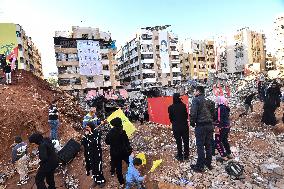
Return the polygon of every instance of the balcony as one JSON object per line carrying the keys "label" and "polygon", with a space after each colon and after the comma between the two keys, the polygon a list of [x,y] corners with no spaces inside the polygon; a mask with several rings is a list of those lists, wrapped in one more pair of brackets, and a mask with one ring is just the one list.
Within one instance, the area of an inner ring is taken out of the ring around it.
{"label": "balcony", "polygon": [[82,86],[80,85],[75,85],[73,86],[69,85],[67,86],[60,86],[60,90],[61,89],[66,91],[69,90],[80,89],[78,90],[82,89]]}
{"label": "balcony", "polygon": [[173,67],[172,70],[172,72],[179,72],[177,73],[181,72],[180,68]]}
{"label": "balcony", "polygon": [[141,39],[140,42],[140,44],[145,44],[149,45],[152,44],[152,39],[148,40],[145,40]]}
{"label": "balcony", "polygon": [[73,78],[79,78],[80,76],[80,74],[76,73],[64,73],[62,74],[61,72],[59,75],[58,73],[58,78],[70,79]]}
{"label": "balcony", "polygon": [[170,55],[179,55],[179,52],[177,51],[170,51]]}
{"label": "balcony", "polygon": [[154,59],[143,59],[145,60],[141,60],[142,65],[144,63],[154,63]]}
{"label": "balcony", "polygon": [[143,79],[143,83],[155,83],[156,82],[156,78],[145,78],[147,79]]}
{"label": "balcony", "polygon": [[102,65],[109,65],[110,61],[108,59],[104,59],[100,62],[102,62]]}
{"label": "balcony", "polygon": [[100,49],[100,53],[103,54],[108,54],[109,53],[109,49],[107,48],[102,48],[104,49]]}
{"label": "balcony", "polygon": [[55,47],[55,52],[59,53],[72,54],[76,54],[77,52],[77,48],[67,48]]}
{"label": "balcony", "polygon": [[155,74],[155,70],[151,69],[144,69],[143,68],[142,73],[151,73]]}
{"label": "balcony", "polygon": [[79,66],[79,62],[77,61],[57,61],[56,64],[57,67],[64,66]]}
{"label": "balcony", "polygon": [[102,70],[102,74],[108,76],[110,76],[110,71],[108,70]]}
{"label": "balcony", "polygon": [[178,77],[173,77],[173,80],[181,80],[181,76],[176,76]]}
{"label": "balcony", "polygon": [[180,59],[173,59],[172,58],[171,63],[177,63],[175,64],[180,63]]}

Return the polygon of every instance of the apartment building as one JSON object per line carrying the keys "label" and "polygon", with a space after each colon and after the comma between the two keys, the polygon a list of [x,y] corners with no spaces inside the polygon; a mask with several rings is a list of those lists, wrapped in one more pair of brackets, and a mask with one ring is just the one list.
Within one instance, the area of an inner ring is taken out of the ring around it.
{"label": "apartment building", "polygon": [[6,57],[7,61],[12,58],[13,59],[13,63],[17,69],[21,69],[26,70],[31,72],[35,75],[39,77],[43,78],[41,55],[39,51],[33,42],[31,37],[27,36],[22,26],[18,24],[8,23],[0,23],[0,55]]}
{"label": "apartment building", "polygon": [[59,31],[55,32],[54,43],[56,63],[58,70],[58,81],[59,87],[63,90],[80,95],[90,89],[107,88],[115,88],[120,85],[116,78],[116,70],[117,62],[115,59],[116,50],[115,43],[111,38],[111,33],[100,31],[99,28],[83,27],[73,26],[71,31]]}
{"label": "apartment building", "polygon": [[247,27],[238,30],[235,34],[224,36],[220,36],[215,40],[216,51],[215,55],[216,61],[216,67],[219,72],[228,73],[242,73],[246,74],[246,70],[249,70],[252,66],[256,72],[261,72],[265,71],[266,47],[265,43],[266,39],[265,35],[261,32],[252,31]]}
{"label": "apartment building", "polygon": [[215,59],[214,40],[200,40],[186,39],[182,44],[181,42],[180,51],[180,55],[183,79],[196,79],[201,80],[208,79],[209,73],[214,72],[215,72]]}
{"label": "apartment building", "polygon": [[122,46],[117,55],[119,76],[120,82],[127,88],[138,88],[142,89],[158,86],[164,86],[175,85],[181,83],[181,72],[178,48],[177,49],[178,40],[178,36],[173,33],[166,30],[151,30],[144,28],[123,46]]}
{"label": "apartment building", "polygon": [[277,68],[281,67],[284,68],[284,14],[277,16],[274,22],[274,27],[275,45],[275,53],[277,61]]}

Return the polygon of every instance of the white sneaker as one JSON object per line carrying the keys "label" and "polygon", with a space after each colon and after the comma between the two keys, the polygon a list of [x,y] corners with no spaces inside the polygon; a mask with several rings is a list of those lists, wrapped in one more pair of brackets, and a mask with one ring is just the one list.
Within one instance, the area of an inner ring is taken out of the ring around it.
{"label": "white sneaker", "polygon": [[16,183],[18,184],[16,185],[20,186],[26,184],[27,184],[27,180],[23,180]]}

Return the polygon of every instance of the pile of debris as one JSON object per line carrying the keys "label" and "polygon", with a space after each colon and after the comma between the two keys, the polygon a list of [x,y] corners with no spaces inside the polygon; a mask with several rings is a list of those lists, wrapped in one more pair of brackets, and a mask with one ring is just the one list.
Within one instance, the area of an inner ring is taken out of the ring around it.
{"label": "pile of debris", "polygon": [[[161,189],[176,188],[254,188],[284,188],[283,170],[284,166],[284,137],[283,133],[284,129],[283,125],[279,124],[273,128],[265,126],[260,123],[260,119],[262,111],[262,103],[255,100],[254,107],[255,112],[241,118],[237,117],[241,109],[232,106],[232,112],[231,121],[232,129],[230,137],[234,159],[244,166],[245,171],[243,180],[234,180],[226,173],[225,168],[226,163],[219,163],[213,160],[214,169],[201,174],[194,173],[190,168],[190,164],[194,164],[197,158],[196,153],[194,133],[193,128],[190,129],[190,156],[189,161],[181,163],[177,161],[174,157],[176,153],[176,145],[170,128],[163,127],[153,123],[148,123],[141,125],[135,123],[137,130],[130,140],[135,153],[144,152],[146,155],[147,163],[142,169],[142,175],[148,175],[145,183],[147,188],[157,188]],[[0,86],[0,97],[4,102],[0,109],[2,116],[0,119],[1,125],[3,122],[2,131],[0,137],[2,144],[0,151],[0,189],[2,184],[10,188],[15,188],[18,177],[15,173],[13,167],[9,162],[10,157],[9,153],[4,153],[10,151],[14,136],[19,135],[23,136],[24,141],[33,131],[39,131],[43,133],[47,136],[49,133],[49,127],[47,122],[48,108],[50,102],[55,99],[58,99],[61,125],[59,130],[59,134],[62,145],[71,138],[80,139],[82,135],[78,131],[81,126],[81,122],[84,114],[76,100],[61,91],[51,90],[47,83],[26,72],[17,73],[18,81],[15,85],[7,86]],[[57,187],[74,189],[81,188],[89,188],[92,184],[92,178],[85,175],[84,158],[82,150],[69,165],[61,167],[55,177]],[[116,177],[111,177],[110,172],[110,166],[109,147],[105,145],[104,140],[102,140],[104,174],[107,181],[105,188],[116,188],[118,184]],[[153,160],[162,159],[162,164],[152,173],[148,174]],[[32,158],[30,164],[31,171],[30,175],[34,179],[37,162],[37,158]],[[31,179],[28,184],[20,187],[24,189],[33,188],[33,179]],[[107,125],[101,129],[104,137],[110,127]],[[282,115],[280,109],[278,110],[276,116],[279,121]],[[231,98],[230,103],[234,101],[237,105],[237,97]],[[124,163],[123,172],[126,173],[127,166]],[[249,84],[245,88],[250,89]]]}
{"label": "pile of debris", "polygon": [[48,108],[51,101],[58,99],[58,107],[60,114],[60,126],[59,130],[60,138],[63,142],[71,138],[78,138],[79,134],[74,128],[76,129],[80,127],[84,113],[79,107],[75,99],[61,91],[57,90],[52,90],[47,82],[26,71],[19,71],[14,74],[12,79],[13,81],[12,85],[0,85],[0,97],[2,104],[0,108],[1,114],[0,120],[1,126],[0,139],[1,143],[0,156],[0,185],[9,178],[14,175],[14,169],[10,162],[11,156],[10,158],[11,147],[14,142],[14,136],[22,136],[24,141],[27,141],[28,136],[34,132],[40,132],[47,136],[49,135],[48,114]]}

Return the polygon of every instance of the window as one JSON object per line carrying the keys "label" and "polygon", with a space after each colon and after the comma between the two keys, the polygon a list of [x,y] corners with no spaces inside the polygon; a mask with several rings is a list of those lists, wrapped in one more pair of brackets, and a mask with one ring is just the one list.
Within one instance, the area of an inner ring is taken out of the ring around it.
{"label": "window", "polygon": [[82,38],[84,39],[88,39],[88,34],[82,34]]}
{"label": "window", "polygon": [[171,51],[176,51],[176,46],[170,46]]}
{"label": "window", "polygon": [[174,60],[178,60],[179,59],[179,55],[172,55],[172,59]]}
{"label": "window", "polygon": [[18,44],[18,47],[19,51],[22,51],[23,49],[21,44]]}
{"label": "window", "polygon": [[16,35],[17,37],[21,37],[21,35],[20,31],[16,31]]}
{"label": "window", "polygon": [[104,81],[109,81],[110,80],[110,76],[105,75],[104,77]]}
{"label": "window", "polygon": [[94,77],[90,76],[85,77],[87,78],[87,82],[93,82],[93,78]]}
{"label": "window", "polygon": [[142,56],[142,60],[145,59],[153,59],[153,54],[142,54],[141,58]]}
{"label": "window", "polygon": [[156,45],[156,51],[159,51],[159,45]]}

